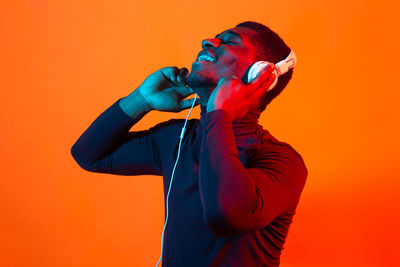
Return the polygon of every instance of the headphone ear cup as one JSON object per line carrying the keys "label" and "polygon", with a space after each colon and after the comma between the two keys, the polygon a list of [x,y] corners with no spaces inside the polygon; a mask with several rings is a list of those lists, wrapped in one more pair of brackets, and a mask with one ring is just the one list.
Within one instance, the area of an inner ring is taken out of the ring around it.
{"label": "headphone ear cup", "polygon": [[[251,83],[263,70],[263,69],[267,67],[270,62],[264,61],[258,61],[251,65],[251,66],[248,71],[247,79],[247,83]],[[275,73],[275,79],[274,81],[268,89],[267,91],[271,90],[272,89],[276,86],[278,79],[278,75],[276,69],[272,72]]]}
{"label": "headphone ear cup", "polygon": [[269,63],[265,61],[258,61],[254,63],[253,63],[249,69],[249,71],[248,69],[247,83],[251,83],[259,74],[263,68],[265,66]]}

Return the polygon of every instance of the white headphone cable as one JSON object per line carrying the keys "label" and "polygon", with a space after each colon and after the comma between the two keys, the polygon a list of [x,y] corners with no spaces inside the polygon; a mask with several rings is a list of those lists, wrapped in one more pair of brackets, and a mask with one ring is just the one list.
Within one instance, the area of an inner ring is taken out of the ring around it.
{"label": "white headphone cable", "polygon": [[181,131],[179,144],[176,162],[175,162],[172,173],[168,191],[166,201],[166,218],[162,234],[161,241],[161,254],[157,264],[156,267],[158,267],[159,264],[162,258],[163,250],[163,246],[164,234],[166,227],[168,219],[169,212],[168,205],[168,201],[171,187],[175,171],[179,158],[181,147],[182,140],[184,135],[187,122],[187,121],[192,110],[197,99],[197,94],[196,92],[195,97],[190,110],[187,116],[183,127]]}

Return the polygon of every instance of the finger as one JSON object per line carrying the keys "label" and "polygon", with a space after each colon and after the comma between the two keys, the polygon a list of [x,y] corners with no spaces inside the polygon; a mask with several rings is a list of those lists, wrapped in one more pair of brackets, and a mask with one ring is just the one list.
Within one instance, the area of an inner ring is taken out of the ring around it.
{"label": "finger", "polygon": [[178,83],[179,81],[180,83],[185,81],[186,77],[188,74],[188,69],[185,67],[184,67],[180,69],[179,72],[177,79]]}
{"label": "finger", "polygon": [[193,92],[192,88],[184,86],[185,85],[180,85],[182,86],[178,86],[174,87],[176,91],[177,92],[184,98],[185,98],[194,93],[194,90]]}
{"label": "finger", "polygon": [[[274,82],[276,75],[275,66],[271,63],[263,72],[259,74],[256,78],[249,86],[253,88],[252,89],[247,91],[249,92],[248,97],[250,96],[250,97],[256,94],[260,96],[267,91],[269,87],[265,86],[268,84],[270,85]],[[263,92],[258,92],[260,90]]]}
{"label": "finger", "polygon": [[255,87],[257,87],[264,83],[269,77],[274,70],[275,70],[275,66],[273,63],[269,63],[265,69],[257,76],[253,82],[252,82]]}
{"label": "finger", "polygon": [[[233,85],[235,85],[239,84],[244,85],[242,81],[239,77],[235,75],[231,75],[230,77],[232,83],[233,81]],[[240,88],[239,86],[238,88]]]}
{"label": "finger", "polygon": [[258,88],[256,88],[254,92],[256,96],[260,97],[267,92],[272,84],[274,83],[276,76],[275,72],[273,72],[263,84],[260,84]]}
{"label": "finger", "polygon": [[177,83],[177,78],[176,78],[179,73],[179,69],[177,67],[173,66],[171,67],[166,67],[162,69],[162,70],[165,75],[171,81]]}
{"label": "finger", "polygon": [[187,87],[189,90],[190,94],[194,94],[195,92],[191,87],[187,86]]}
{"label": "finger", "polygon": [[223,83],[226,81],[226,77],[221,77],[223,78],[220,78],[218,82],[216,87],[218,87]]}
{"label": "finger", "polygon": [[187,99],[180,102],[178,111],[181,111],[185,109],[191,108],[193,104],[193,101],[195,101],[194,106],[198,106],[196,105],[200,104],[200,98],[190,98],[192,99]]}

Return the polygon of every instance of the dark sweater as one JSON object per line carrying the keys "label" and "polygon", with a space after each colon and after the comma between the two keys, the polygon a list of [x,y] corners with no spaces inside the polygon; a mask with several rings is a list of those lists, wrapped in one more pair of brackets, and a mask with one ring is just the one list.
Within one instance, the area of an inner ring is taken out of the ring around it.
{"label": "dark sweater", "polygon": [[[164,236],[163,267],[213,266],[247,266],[278,266],[282,249],[305,183],[308,172],[301,156],[289,145],[276,139],[258,124],[258,116],[249,113],[243,118],[232,123],[227,112],[223,110],[208,112],[202,107],[200,119],[189,119],[182,144],[180,157],[172,183],[169,199],[169,216]],[[71,152],[77,163],[87,171],[120,175],[163,175],[164,201],[168,192],[173,167],[176,159],[181,129],[184,123],[184,119],[173,119],[159,124],[145,131],[129,132],[130,128],[138,121],[128,116],[120,107],[119,99],[101,114],[80,137],[72,147]]]}

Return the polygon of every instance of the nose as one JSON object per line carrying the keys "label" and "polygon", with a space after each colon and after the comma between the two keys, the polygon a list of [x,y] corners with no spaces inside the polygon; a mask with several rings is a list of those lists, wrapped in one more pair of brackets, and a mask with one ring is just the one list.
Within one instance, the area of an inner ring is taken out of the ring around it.
{"label": "nose", "polygon": [[220,44],[220,40],[217,38],[214,38],[210,39],[206,39],[202,41],[202,46],[203,50],[204,50],[211,47],[214,48],[218,47]]}

